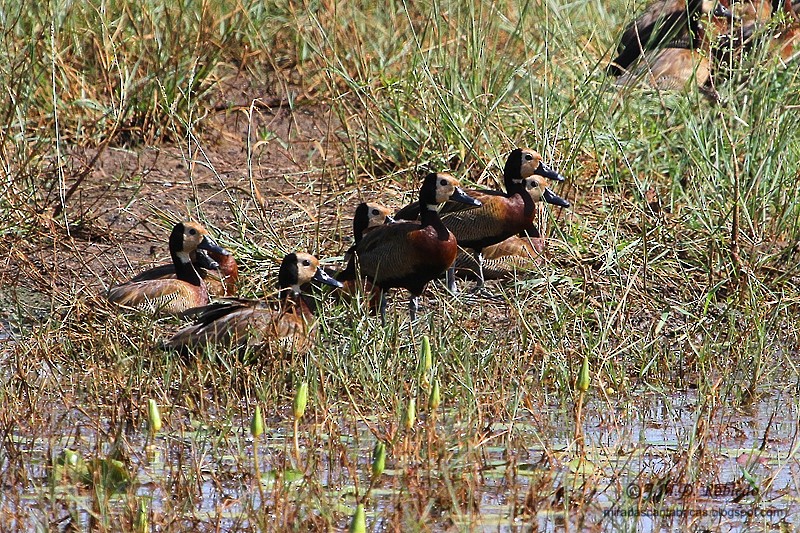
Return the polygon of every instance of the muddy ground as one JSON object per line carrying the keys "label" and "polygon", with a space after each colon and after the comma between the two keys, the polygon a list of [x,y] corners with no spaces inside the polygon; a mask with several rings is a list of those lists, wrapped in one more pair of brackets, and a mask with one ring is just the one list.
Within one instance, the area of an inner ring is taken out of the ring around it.
{"label": "muddy ground", "polygon": [[237,78],[221,85],[215,110],[179,142],[162,142],[129,146],[111,145],[100,149],[68,148],[64,192],[75,186],[66,203],[66,211],[53,219],[44,211],[38,225],[43,229],[32,238],[19,239],[7,250],[0,282],[3,309],[26,308],[25,314],[44,318],[59,304],[69,305],[74,297],[102,295],[108,287],[158,263],[169,262],[167,239],[171,227],[177,219],[200,219],[220,243],[235,252],[246,276],[262,278],[249,285],[260,287],[271,284],[272,269],[283,254],[295,249],[309,251],[322,258],[341,255],[351,242],[351,216],[358,202],[376,199],[395,208],[415,196],[414,186],[382,176],[356,176],[344,164],[339,119],[325,102],[291,88],[289,94]]}
{"label": "muddy ground", "polygon": [[[301,93],[292,94],[292,99],[240,80],[223,85],[215,111],[183,141],[131,146],[107,146],[93,163],[97,149],[70,149],[68,167],[76,170],[66,177],[65,190],[82,180],[68,201],[66,211],[51,224],[43,214],[43,239],[20,239],[6,254],[1,282],[8,290],[19,285],[35,292],[64,291],[70,287],[83,291],[102,291],[109,284],[128,277],[155,262],[169,261],[167,242],[170,227],[177,219],[202,219],[220,242],[235,248],[235,242],[254,238],[253,244],[269,250],[313,244],[318,226],[320,236],[314,254],[337,254],[349,240],[351,214],[361,195],[358,187],[344,186],[346,170],[342,165],[336,134],[338,121],[328,106]],[[279,243],[257,242],[269,232],[259,225],[273,225]],[[389,199],[401,190],[393,183],[381,196]],[[372,195],[368,178],[364,180],[363,194]],[[92,167],[83,179],[80,174],[92,162]],[[29,301],[30,295],[19,295]]]}

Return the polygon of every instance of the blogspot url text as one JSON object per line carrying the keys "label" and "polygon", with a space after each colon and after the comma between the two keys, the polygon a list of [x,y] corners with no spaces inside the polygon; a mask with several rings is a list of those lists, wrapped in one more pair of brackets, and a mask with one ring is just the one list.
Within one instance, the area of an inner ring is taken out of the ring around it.
{"label": "blogspot url text", "polygon": [[736,519],[753,518],[766,518],[771,520],[784,518],[787,510],[777,509],[743,508],[700,508],[694,509],[682,508],[649,509],[627,508],[612,508],[603,511],[603,517],[632,517],[687,518],[706,517]]}

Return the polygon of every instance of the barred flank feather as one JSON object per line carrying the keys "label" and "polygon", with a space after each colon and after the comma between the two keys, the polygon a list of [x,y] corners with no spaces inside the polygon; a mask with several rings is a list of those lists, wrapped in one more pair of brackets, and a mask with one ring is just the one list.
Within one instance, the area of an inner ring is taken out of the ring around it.
{"label": "barred flank feather", "polygon": [[[545,241],[537,237],[525,237],[513,236],[500,243],[483,249],[484,263],[484,279],[506,279],[511,277],[515,270],[521,270],[532,269],[541,264],[542,260],[541,256],[545,248]],[[456,271],[459,275],[476,279],[478,275],[478,264],[473,254],[460,250],[455,262]]]}

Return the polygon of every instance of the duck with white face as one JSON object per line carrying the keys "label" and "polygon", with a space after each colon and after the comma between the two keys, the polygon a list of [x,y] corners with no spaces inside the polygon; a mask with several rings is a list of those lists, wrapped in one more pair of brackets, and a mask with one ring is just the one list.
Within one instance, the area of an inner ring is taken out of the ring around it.
{"label": "duck with white face", "polygon": [[353,219],[353,230],[354,244],[345,252],[343,261],[346,265],[350,260],[354,248],[361,240],[366,233],[377,227],[387,224],[394,223],[395,219],[391,215],[392,211],[387,207],[381,204],[374,202],[362,202],[356,208]]}
{"label": "duck with white face", "polygon": [[363,202],[357,206],[354,214],[353,223],[353,228],[354,240],[356,244],[360,241],[364,234],[374,228],[387,223],[393,223],[395,219],[391,216],[392,210],[385,206],[376,202]]}
{"label": "duck with white face", "polygon": [[[238,281],[238,265],[232,253],[224,248],[220,248],[221,251],[208,251],[199,249],[190,254],[192,265],[205,283],[210,296],[227,297],[236,295],[236,285]],[[157,266],[140,273],[130,280],[135,282],[159,279],[176,279],[177,277],[174,263],[170,263]]]}
{"label": "duck with white face", "polygon": [[395,288],[404,288],[410,292],[409,311],[412,321],[416,316],[418,301],[428,282],[445,272],[455,260],[458,245],[455,237],[442,222],[439,216],[439,208],[446,202],[459,202],[471,207],[479,207],[481,203],[462,190],[458,181],[448,174],[431,173],[424,179],[419,195],[420,221],[399,221],[377,227],[365,234],[361,240],[353,249],[353,256],[338,279],[345,281],[355,280],[360,274],[381,290],[380,315],[385,318],[385,292]]}
{"label": "duck with white face", "polygon": [[195,323],[179,331],[164,344],[167,348],[179,350],[201,348],[212,344],[226,346],[258,346],[276,342],[284,349],[294,352],[306,351],[314,341],[313,314],[302,298],[303,287],[314,282],[341,288],[341,283],[331,277],[321,269],[318,258],[306,253],[297,252],[286,255],[282,261],[278,276],[278,299],[268,300],[229,299],[218,303],[190,310],[186,315],[195,317]]}
{"label": "duck with white face", "polygon": [[[482,249],[497,244],[512,236],[529,229],[533,224],[535,203],[541,201],[560,207],[570,207],[569,203],[549,189],[547,180],[563,181],[564,177],[544,163],[542,157],[538,152],[528,149],[517,148],[510,153],[504,166],[503,175],[506,191],[467,189],[467,194],[480,201],[481,206],[466,206],[450,202],[443,205],[439,212],[443,223],[455,236],[460,247],[470,250],[475,255],[479,270],[478,288],[484,285],[483,267]],[[413,217],[420,211],[417,203],[402,208],[395,216],[399,219]],[[447,285],[451,293],[456,293],[455,267],[447,271]]]}
{"label": "duck with white face", "polygon": [[192,264],[192,258],[200,250],[222,254],[229,253],[218,245],[201,225],[193,222],[183,222],[175,225],[169,238],[169,248],[175,274],[175,278],[133,279],[110,288],[107,295],[109,301],[121,307],[148,311],[157,314],[178,314],[190,308],[207,304],[209,297],[206,285]]}

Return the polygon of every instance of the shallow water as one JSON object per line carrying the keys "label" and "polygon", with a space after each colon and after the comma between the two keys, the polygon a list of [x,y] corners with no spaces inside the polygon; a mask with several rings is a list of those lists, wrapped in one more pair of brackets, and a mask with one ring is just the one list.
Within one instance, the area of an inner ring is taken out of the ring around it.
{"label": "shallow water", "polygon": [[8,345],[7,347],[10,348],[10,344],[13,338],[13,333],[11,324],[8,321],[0,319],[0,345],[4,348]]}
{"label": "shallow water", "polygon": [[[594,524],[604,530],[671,531],[676,529],[740,531],[797,525],[799,464],[796,458],[798,399],[790,396],[766,396],[746,410],[726,410],[720,405],[712,416],[698,406],[697,393],[689,391],[671,396],[641,395],[620,402],[595,398],[587,404],[583,456],[575,445],[571,407],[552,407],[520,412],[513,421],[499,421],[481,428],[470,427],[446,411],[436,425],[436,435],[444,440],[438,458],[430,459],[424,454],[430,421],[420,420],[414,430],[421,445],[403,452],[405,437],[397,438],[388,455],[387,467],[366,505],[369,530],[383,530],[402,518],[401,508],[418,503],[412,514],[435,530],[527,531],[533,522],[542,531],[576,530]],[[5,474],[0,509],[4,516],[17,516],[16,529],[30,529],[60,520],[71,522],[80,529],[89,529],[99,521],[97,493],[88,488],[100,478],[53,474],[52,466],[64,449],[77,450],[85,462],[117,454],[131,475],[130,484],[118,492],[106,490],[107,519],[112,524],[131,516],[130,496],[145,500],[153,524],[162,516],[181,517],[183,527],[217,527],[228,531],[257,526],[255,520],[279,530],[278,521],[260,510],[264,504],[273,512],[307,499],[306,515],[324,507],[342,528],[368,484],[376,418],[355,424],[347,412],[335,425],[339,434],[327,435],[320,424],[301,423],[301,462],[306,468],[306,479],[293,462],[293,429],[287,417],[273,416],[258,446],[263,500],[253,476],[253,439],[240,420],[217,428],[189,421],[178,431],[163,430],[148,447],[146,432],[129,430],[118,436],[113,446],[105,435],[99,448],[97,424],[78,410],[53,416],[53,425],[42,430],[50,436],[31,437],[34,428],[17,428],[9,438],[0,463]]]}
{"label": "shallow water", "polygon": [[45,320],[51,315],[53,302],[45,293],[31,290],[21,286],[17,286],[12,289],[5,287],[0,288],[0,350],[11,348],[11,344],[20,334],[20,329],[34,326]]}

